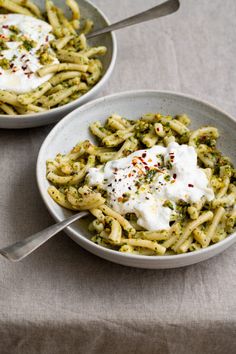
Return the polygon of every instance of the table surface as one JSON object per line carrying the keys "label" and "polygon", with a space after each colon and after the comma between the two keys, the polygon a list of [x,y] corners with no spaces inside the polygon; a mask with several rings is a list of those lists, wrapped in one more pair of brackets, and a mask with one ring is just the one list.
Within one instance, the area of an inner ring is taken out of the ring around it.
{"label": "table surface", "polygon": [[[82,249],[62,232],[21,263],[13,264],[0,258],[0,354],[19,353],[27,354],[42,353],[144,353],[178,354],[191,353],[236,353],[236,303],[235,299],[236,277],[236,245],[232,247],[219,256],[199,264],[175,270],[147,270],[133,269],[110,263],[95,256]],[[174,16],[123,30],[117,33],[118,47],[117,65],[111,79],[99,96],[131,89],[163,89],[188,93],[209,101],[236,116],[236,72],[235,67],[236,45],[236,1],[181,0],[181,10]],[[39,195],[35,178],[36,157],[41,144],[52,126],[19,131],[0,130],[0,220],[1,230],[0,247],[21,239],[42,229],[53,223]],[[151,0],[112,0],[95,0],[96,4],[103,9],[112,22],[155,5],[159,1]]]}

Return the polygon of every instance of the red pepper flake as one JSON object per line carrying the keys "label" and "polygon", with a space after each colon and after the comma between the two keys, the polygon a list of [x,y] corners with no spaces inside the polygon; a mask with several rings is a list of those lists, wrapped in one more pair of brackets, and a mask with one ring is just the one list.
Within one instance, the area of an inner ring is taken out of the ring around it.
{"label": "red pepper flake", "polygon": [[138,158],[143,164],[147,164],[143,159],[142,157],[138,157]]}
{"label": "red pepper flake", "polygon": [[173,174],[173,178],[176,179],[177,175],[175,174]]}
{"label": "red pepper flake", "polygon": [[130,172],[128,175],[129,179],[132,175]]}
{"label": "red pepper flake", "polygon": [[1,71],[0,74],[1,75],[2,75]]}
{"label": "red pepper flake", "polygon": [[157,131],[160,131],[160,128],[156,128]]}
{"label": "red pepper flake", "polygon": [[143,165],[147,165],[147,164],[143,159],[142,157],[138,157],[138,158],[142,163]]}
{"label": "red pepper flake", "polygon": [[7,25],[3,25],[2,28],[4,29],[8,29],[10,27]]}
{"label": "red pepper flake", "polygon": [[24,73],[26,74],[29,79],[30,77],[33,73],[34,72],[32,72],[27,72],[29,73]]}
{"label": "red pepper flake", "polygon": [[151,169],[147,166],[145,166],[145,170],[149,170]]}
{"label": "red pepper flake", "polygon": [[195,186],[192,184],[188,184],[188,187],[192,187],[191,188]]}
{"label": "red pepper flake", "polygon": [[23,72],[24,71],[27,69],[27,65],[23,65],[22,68]]}
{"label": "red pepper flake", "polygon": [[23,59],[26,55],[27,54],[23,54],[20,59]]}
{"label": "red pepper flake", "polygon": [[49,38],[48,34],[45,39],[46,41],[47,43],[49,39]]}
{"label": "red pepper flake", "polygon": [[144,154],[143,152],[142,157],[145,158],[147,154],[145,152]]}

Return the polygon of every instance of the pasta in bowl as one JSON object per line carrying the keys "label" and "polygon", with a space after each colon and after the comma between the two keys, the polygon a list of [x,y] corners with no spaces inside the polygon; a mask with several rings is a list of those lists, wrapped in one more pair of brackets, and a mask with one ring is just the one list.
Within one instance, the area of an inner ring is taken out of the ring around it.
{"label": "pasta in bowl", "polygon": [[48,192],[55,201],[63,207],[73,210],[89,210],[95,218],[88,227],[95,235],[92,240],[102,246],[112,248],[118,251],[144,255],[158,255],[184,253],[206,247],[222,240],[232,231],[236,222],[236,211],[234,207],[236,198],[236,172],[228,157],[224,156],[216,147],[216,140],[220,135],[215,127],[203,127],[193,131],[188,128],[190,120],[186,114],[174,117],[151,113],[143,115],[140,119],[133,121],[124,118],[117,114],[110,115],[103,127],[98,120],[90,125],[90,130],[99,140],[99,145],[92,144],[89,140],[79,143],[66,155],[58,154],[55,159],[47,161],[47,178],[53,185],[48,188]]}
{"label": "pasta in bowl", "polygon": [[[45,8],[42,8],[42,3],[38,1],[2,0],[0,4],[0,47],[1,51],[0,62],[0,127],[7,128],[17,128],[35,126],[52,122],[59,119],[66,113],[87,100],[101,87],[110,75],[114,66],[116,54],[116,42],[113,34],[104,35],[88,41],[85,36],[94,28],[98,28],[107,24],[107,20],[99,10],[88,2],[83,0],[78,4],[75,0],[59,1],[44,0]],[[33,116],[38,118],[33,120]]]}
{"label": "pasta in bowl", "polygon": [[[48,156],[46,175],[49,182],[45,182],[43,196],[51,210],[59,208],[67,215],[65,208],[76,211],[89,209],[94,218],[80,229],[79,225],[71,227],[68,233],[84,247],[103,257],[123,264],[154,268],[161,268],[185,265],[207,258],[227,244],[232,243],[235,220],[235,171],[229,158],[215,146],[220,133],[224,132],[218,124],[211,124],[204,118],[199,119],[201,124],[196,124],[195,118],[200,113],[192,109],[198,102],[169,93],[150,92],[126,93],[105,98],[107,105],[111,110],[101,108],[102,100],[87,105],[79,112],[80,118],[88,117],[87,110],[93,113],[89,119],[91,133],[96,137],[92,140],[89,133],[82,133],[82,140],[73,133],[72,145],[67,142],[62,150],[54,149]],[[81,242],[75,238],[79,228],[79,234],[86,235],[86,242]],[[116,113],[109,116],[109,112],[119,112],[118,96],[120,98],[121,116]],[[192,118],[195,127],[191,129],[189,115],[182,114],[185,110]],[[154,111],[153,107],[160,107],[159,113],[144,113]],[[131,97],[132,108],[129,108],[128,97]],[[84,122],[82,127],[88,131],[88,124]],[[72,125],[76,126],[76,113]],[[90,107],[98,107],[98,113]],[[148,96],[148,104],[143,102]],[[61,205],[56,207],[55,201]],[[45,158],[43,162],[45,172]]]}

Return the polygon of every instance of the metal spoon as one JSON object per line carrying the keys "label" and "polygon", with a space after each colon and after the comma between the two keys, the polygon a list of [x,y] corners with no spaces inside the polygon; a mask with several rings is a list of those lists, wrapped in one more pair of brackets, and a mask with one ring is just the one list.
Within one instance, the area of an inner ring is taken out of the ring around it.
{"label": "metal spoon", "polygon": [[115,30],[130,26],[139,23],[147,21],[167,15],[177,11],[179,9],[180,5],[179,0],[169,0],[148,10],[128,18],[120,21],[116,23],[97,30],[85,36],[89,39],[102,34]]}
{"label": "metal spoon", "polygon": [[0,249],[0,254],[6,258],[11,261],[16,262],[21,260],[31,253],[63,229],[68,226],[72,223],[89,214],[87,211],[84,211],[71,216],[70,217],[47,228],[21,241],[15,243],[7,247]]}

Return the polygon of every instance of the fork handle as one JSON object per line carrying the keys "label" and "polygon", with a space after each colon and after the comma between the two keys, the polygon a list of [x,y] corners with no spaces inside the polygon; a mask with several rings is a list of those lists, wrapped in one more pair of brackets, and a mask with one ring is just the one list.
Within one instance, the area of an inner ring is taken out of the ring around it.
{"label": "fork handle", "polygon": [[89,214],[87,211],[84,211],[71,216],[70,217],[47,228],[23,240],[1,249],[0,250],[0,254],[9,260],[15,262],[21,260],[31,253],[63,229],[68,226],[72,223]]}
{"label": "fork handle", "polygon": [[148,10],[135,15],[125,19],[113,24],[97,30],[85,36],[89,39],[108,32],[126,27],[143,22],[147,21],[167,15],[177,11],[178,10],[180,5],[179,0],[169,0]]}

